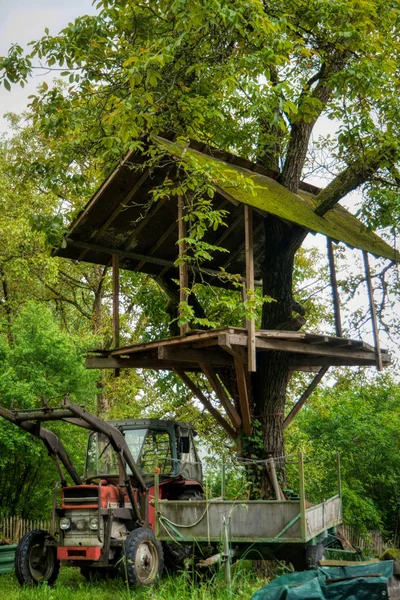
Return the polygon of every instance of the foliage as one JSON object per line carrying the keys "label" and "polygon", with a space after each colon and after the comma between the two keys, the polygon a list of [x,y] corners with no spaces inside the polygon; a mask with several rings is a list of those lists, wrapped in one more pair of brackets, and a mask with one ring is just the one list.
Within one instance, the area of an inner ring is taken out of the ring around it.
{"label": "foliage", "polygon": [[383,529],[393,534],[398,531],[398,514],[400,503],[400,460],[399,455],[400,435],[399,411],[400,403],[400,386],[388,376],[380,376],[373,382],[367,383],[363,378],[346,374],[335,387],[326,389],[312,398],[290,427],[288,441],[288,452],[302,449],[311,462],[306,464],[306,485],[308,496],[311,500],[318,501],[331,495],[335,488],[335,453],[339,451],[341,458],[342,481],[345,519],[347,523],[362,529]]}
{"label": "foliage", "polygon": [[[61,331],[50,310],[42,306],[31,303],[26,305],[15,319],[12,326],[12,343],[3,335],[1,339],[1,354],[0,393],[1,405],[8,407],[32,408],[41,406],[44,397],[50,405],[58,405],[68,393],[73,401],[94,407],[97,390],[96,385],[97,376],[83,367],[82,356],[89,340],[73,337]],[[52,503],[51,491],[58,476],[54,466],[46,456],[44,444],[2,419],[0,425],[0,464],[1,482],[0,513],[7,515],[10,511],[23,517],[44,517]],[[66,425],[55,429],[62,433],[72,459],[77,462],[77,469],[82,471],[85,433],[78,432],[73,438],[65,435]]]}

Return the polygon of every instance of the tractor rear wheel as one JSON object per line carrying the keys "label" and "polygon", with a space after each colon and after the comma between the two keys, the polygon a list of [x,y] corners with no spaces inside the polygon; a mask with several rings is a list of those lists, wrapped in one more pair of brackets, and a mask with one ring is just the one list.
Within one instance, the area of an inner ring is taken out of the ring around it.
{"label": "tractor rear wheel", "polygon": [[15,560],[15,571],[18,582],[22,585],[34,586],[45,582],[50,585],[55,583],[59,572],[60,564],[56,554],[56,548],[53,546],[46,546],[45,541],[49,534],[43,530],[36,529],[25,534],[19,543],[16,551]]}
{"label": "tractor rear wheel", "polygon": [[130,532],[125,541],[123,553],[124,557],[123,572],[127,579],[128,584],[130,588],[150,586],[155,583],[162,574],[164,563],[163,551],[161,543],[155,539],[152,529],[141,527]]}

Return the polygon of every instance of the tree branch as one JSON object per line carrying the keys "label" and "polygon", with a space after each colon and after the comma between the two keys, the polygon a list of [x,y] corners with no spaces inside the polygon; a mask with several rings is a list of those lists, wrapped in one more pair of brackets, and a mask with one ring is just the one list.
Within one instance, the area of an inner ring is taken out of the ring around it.
{"label": "tree branch", "polygon": [[394,162],[397,152],[393,146],[382,145],[380,148],[367,151],[359,158],[333,179],[316,197],[318,205],[315,211],[319,216],[322,216],[350,192],[356,189],[365,182],[387,161]]}

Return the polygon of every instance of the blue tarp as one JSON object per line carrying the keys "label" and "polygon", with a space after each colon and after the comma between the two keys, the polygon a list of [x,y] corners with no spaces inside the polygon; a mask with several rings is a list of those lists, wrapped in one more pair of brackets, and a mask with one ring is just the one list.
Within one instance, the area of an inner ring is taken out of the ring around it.
{"label": "blue tarp", "polygon": [[251,600],[380,600],[387,599],[387,590],[388,580],[393,577],[393,561],[378,562],[347,567],[323,567],[310,571],[298,572],[285,575],[278,578],[254,594]]}

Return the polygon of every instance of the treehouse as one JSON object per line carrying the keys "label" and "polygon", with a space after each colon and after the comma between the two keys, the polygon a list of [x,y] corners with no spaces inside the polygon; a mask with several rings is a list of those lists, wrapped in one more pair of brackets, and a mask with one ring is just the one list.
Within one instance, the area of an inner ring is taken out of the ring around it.
{"label": "treehouse", "polygon": [[[173,140],[158,137],[155,141],[165,155],[159,166],[149,168],[144,155],[138,152],[130,152],[104,182],[72,224],[65,240],[65,246],[54,253],[58,256],[101,265],[113,265],[113,348],[92,351],[86,362],[88,368],[104,369],[141,368],[173,370],[231,437],[236,438],[241,430],[246,434],[251,434],[251,415],[249,403],[249,374],[257,370],[257,362],[262,352],[288,352],[290,369],[316,372],[315,376],[285,421],[285,427],[289,424],[331,366],[350,365],[376,366],[380,370],[391,362],[388,352],[380,347],[368,258],[368,253],[397,262],[397,252],[339,204],[322,216],[317,215],[315,197],[320,189],[303,182],[297,194],[292,193],[278,183],[278,174],[249,161],[193,141],[185,148]],[[119,268],[151,275],[178,303],[186,301],[189,282],[205,282],[217,287],[234,288],[241,281],[243,299],[261,285],[263,252],[265,237],[264,218],[271,214],[285,222],[326,236],[330,269],[336,337],[291,330],[256,330],[254,320],[248,318],[243,328],[229,327],[221,329],[189,331],[187,325],[180,328],[180,336],[120,348],[119,331]],[[185,260],[186,208],[182,196],[169,194],[153,200],[153,190],[168,177],[172,182],[181,176],[183,169],[201,168],[210,175],[214,191],[213,208],[226,211],[224,219],[226,226],[208,230],[204,239],[209,245],[224,248],[227,252],[216,252],[207,260],[190,268]],[[375,346],[359,340],[344,339],[342,335],[339,300],[332,243],[340,241],[363,252]],[[220,402],[225,414],[216,409],[189,374],[203,373]],[[228,366],[236,376],[237,395],[228,394],[222,375]]]}

